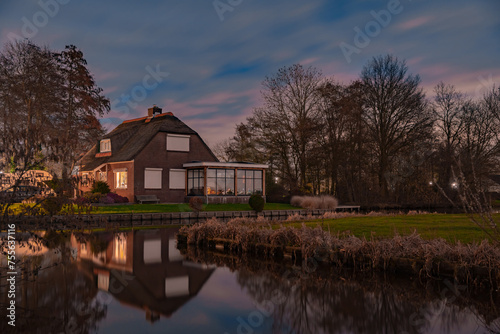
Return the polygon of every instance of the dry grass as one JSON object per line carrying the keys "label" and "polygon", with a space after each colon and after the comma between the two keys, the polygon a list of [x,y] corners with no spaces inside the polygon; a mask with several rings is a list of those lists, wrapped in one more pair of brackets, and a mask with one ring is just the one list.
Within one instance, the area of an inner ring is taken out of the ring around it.
{"label": "dry grass", "polygon": [[352,267],[363,270],[402,271],[410,271],[419,275],[436,276],[443,275],[452,276],[461,281],[480,283],[479,278],[496,285],[500,278],[500,248],[493,246],[487,241],[465,245],[459,242],[453,245],[440,238],[425,241],[416,232],[406,236],[397,235],[392,238],[377,240],[373,239],[359,238],[348,233],[333,235],[319,227],[311,228],[304,225],[300,228],[282,227],[274,230],[264,222],[255,222],[248,219],[239,219],[224,223],[213,219],[203,223],[182,227],[179,232],[187,236],[187,244],[204,247],[209,239],[226,239],[232,243],[231,251],[251,255],[257,245],[266,245],[272,250],[265,256],[274,257],[277,250],[300,249],[301,259],[313,258],[342,267]]}
{"label": "dry grass", "polygon": [[327,196],[321,195],[323,196],[292,196],[290,203],[292,206],[305,208],[306,209],[322,209],[335,210],[338,205],[338,201],[335,197],[331,196]]}

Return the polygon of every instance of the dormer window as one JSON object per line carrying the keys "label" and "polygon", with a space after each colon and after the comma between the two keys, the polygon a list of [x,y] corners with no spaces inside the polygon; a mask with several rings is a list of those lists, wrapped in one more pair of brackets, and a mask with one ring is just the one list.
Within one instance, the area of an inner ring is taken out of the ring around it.
{"label": "dormer window", "polygon": [[100,152],[111,152],[111,143],[110,139],[104,139],[100,141]]}

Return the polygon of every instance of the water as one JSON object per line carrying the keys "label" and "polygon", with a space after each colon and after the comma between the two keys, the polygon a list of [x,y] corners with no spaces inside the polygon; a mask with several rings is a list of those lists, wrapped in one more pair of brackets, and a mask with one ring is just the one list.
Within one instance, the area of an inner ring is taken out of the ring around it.
{"label": "water", "polygon": [[[496,292],[476,290],[445,280],[421,280],[417,277],[385,277],[368,273],[340,272],[318,267],[313,261],[295,267],[267,261],[244,261],[229,255],[192,250],[180,252],[176,247],[174,228],[116,233],[101,233],[90,236],[76,234],[63,236],[53,233],[43,235],[45,241],[49,240],[49,246],[38,249],[16,248],[16,255],[25,259],[17,265],[20,274],[16,283],[16,330],[6,324],[5,309],[7,302],[6,270],[2,270],[0,297],[2,317],[1,333],[15,332],[40,333],[320,333],[500,333],[500,301]],[[6,267],[6,258],[2,255],[2,267]],[[25,240],[34,240],[27,235]]]}

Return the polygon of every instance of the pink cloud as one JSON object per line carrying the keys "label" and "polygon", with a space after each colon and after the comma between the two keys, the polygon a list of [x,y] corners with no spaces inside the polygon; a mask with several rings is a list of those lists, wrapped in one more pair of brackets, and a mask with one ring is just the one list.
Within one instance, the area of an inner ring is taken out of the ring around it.
{"label": "pink cloud", "polygon": [[399,25],[398,24],[398,28],[404,30],[408,30],[419,27],[426,24],[428,22],[433,18],[430,16],[423,16],[405,22]]}

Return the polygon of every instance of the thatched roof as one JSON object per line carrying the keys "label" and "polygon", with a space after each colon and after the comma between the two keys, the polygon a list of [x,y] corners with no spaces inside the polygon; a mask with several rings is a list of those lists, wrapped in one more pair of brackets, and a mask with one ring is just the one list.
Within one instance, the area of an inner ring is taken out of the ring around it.
{"label": "thatched roof", "polygon": [[[153,118],[144,117],[127,121],[125,121],[101,139],[111,139],[111,144],[112,154],[109,156],[96,157],[99,146],[99,141],[83,156],[79,163],[80,167],[80,171],[91,171],[103,164],[111,162],[130,161],[147,145],[158,132],[164,132],[176,134],[191,134],[199,136],[196,132],[170,113],[157,115]],[[206,145],[202,140],[203,144]]]}

